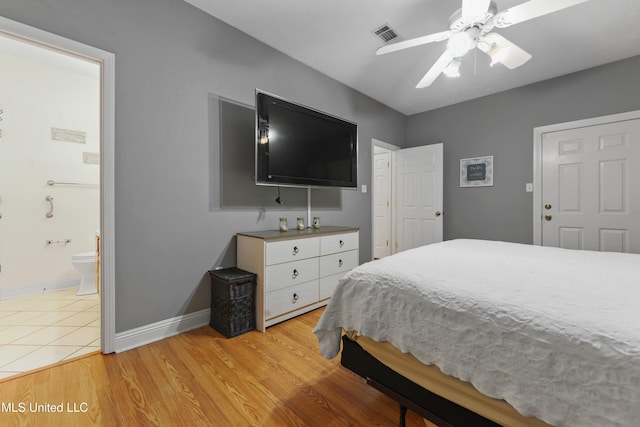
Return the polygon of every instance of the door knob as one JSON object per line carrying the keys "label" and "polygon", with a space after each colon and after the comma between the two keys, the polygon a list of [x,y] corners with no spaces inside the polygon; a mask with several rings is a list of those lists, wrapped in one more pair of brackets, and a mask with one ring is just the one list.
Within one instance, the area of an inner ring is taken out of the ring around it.
{"label": "door knob", "polygon": [[544,216],[544,218],[546,221],[550,221],[552,219],[552,215],[548,214]]}
{"label": "door knob", "polygon": [[549,204],[545,204],[544,207],[546,210],[549,210],[553,207]]}
{"label": "door knob", "polygon": [[436,211],[435,214],[436,217],[440,217],[442,214],[442,212],[440,211]]}

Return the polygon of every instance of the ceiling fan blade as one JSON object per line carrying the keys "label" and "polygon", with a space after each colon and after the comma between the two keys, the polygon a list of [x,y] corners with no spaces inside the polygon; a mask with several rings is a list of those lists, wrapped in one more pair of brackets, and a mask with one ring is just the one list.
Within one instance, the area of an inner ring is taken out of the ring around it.
{"label": "ceiling fan blade", "polygon": [[376,51],[376,55],[380,55],[388,53],[429,43],[434,42],[445,40],[451,35],[452,31],[444,31],[442,32],[436,33],[412,39],[391,44],[384,46],[380,48]]}
{"label": "ceiling fan blade", "polygon": [[485,17],[491,2],[491,0],[462,0],[462,17],[465,19],[480,19]]}
{"label": "ceiling fan blade", "polygon": [[433,82],[442,72],[449,64],[454,57],[447,48],[435,63],[424,76],[416,86],[416,88],[422,88],[430,86]]}
{"label": "ceiling fan blade", "polygon": [[[477,48],[479,48],[492,57],[492,61],[501,63],[510,69],[514,69],[524,64],[532,58],[531,54],[514,44],[499,34],[497,33],[489,33],[484,36],[482,40],[485,43],[479,43]],[[498,58],[495,56],[497,55],[501,56]]]}
{"label": "ceiling fan blade", "polygon": [[547,14],[552,13],[587,1],[589,0],[531,0],[500,12],[495,17],[496,27],[503,28]]}

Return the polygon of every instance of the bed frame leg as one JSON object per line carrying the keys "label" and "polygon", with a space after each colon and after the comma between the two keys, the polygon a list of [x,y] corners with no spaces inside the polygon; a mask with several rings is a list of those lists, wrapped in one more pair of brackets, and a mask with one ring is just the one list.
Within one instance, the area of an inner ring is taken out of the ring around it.
{"label": "bed frame leg", "polygon": [[399,427],[405,427],[406,423],[406,421],[407,407],[401,404],[400,405],[400,410]]}

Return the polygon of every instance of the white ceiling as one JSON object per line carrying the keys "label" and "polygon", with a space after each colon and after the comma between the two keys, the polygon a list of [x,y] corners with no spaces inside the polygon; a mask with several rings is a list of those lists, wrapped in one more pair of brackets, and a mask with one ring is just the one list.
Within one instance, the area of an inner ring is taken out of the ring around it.
{"label": "white ceiling", "polygon": [[[441,74],[429,88],[415,89],[417,83],[445,49],[446,42],[433,43],[376,57],[375,50],[384,44],[373,34],[373,30],[388,23],[404,40],[446,30],[450,15],[461,7],[461,0],[231,0],[184,0],[215,17],[311,67],[407,115],[414,114],[578,71],[640,54],[640,0],[591,0],[585,3],[496,31],[533,55],[533,59],[517,69],[510,70],[499,64],[490,68],[488,56],[477,49],[464,56],[460,78],[448,78]],[[499,11],[524,2],[524,0],[496,0]]]}

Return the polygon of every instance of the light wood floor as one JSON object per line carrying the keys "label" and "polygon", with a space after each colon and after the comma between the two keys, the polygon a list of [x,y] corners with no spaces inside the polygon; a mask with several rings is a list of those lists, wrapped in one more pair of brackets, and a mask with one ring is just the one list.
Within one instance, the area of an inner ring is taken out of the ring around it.
{"label": "light wood floor", "polygon": [[[321,309],[269,328],[265,334],[254,331],[229,339],[224,337],[208,326],[119,354],[105,355],[97,354],[20,377],[0,382],[0,426],[84,426],[88,425],[129,426],[397,426],[399,409],[395,402],[368,386],[361,378],[340,366],[339,357],[328,361],[318,354],[317,340],[311,331],[322,313]],[[407,415],[407,427],[424,426],[423,420],[413,413]],[[51,411],[61,409],[62,413]]]}

